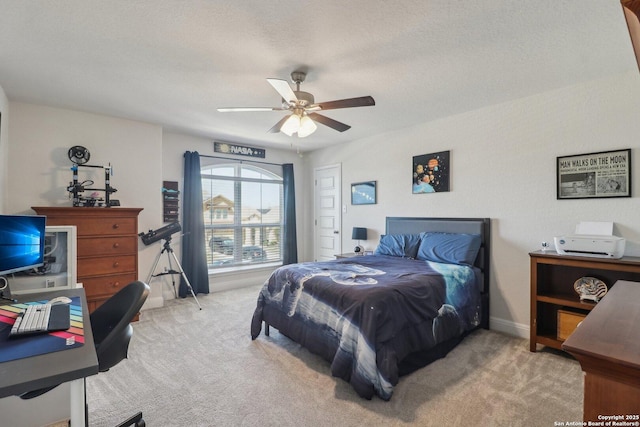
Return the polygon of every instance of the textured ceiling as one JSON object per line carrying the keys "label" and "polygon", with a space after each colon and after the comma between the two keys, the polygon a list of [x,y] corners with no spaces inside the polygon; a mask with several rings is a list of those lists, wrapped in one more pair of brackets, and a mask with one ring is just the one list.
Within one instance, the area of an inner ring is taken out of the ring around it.
{"label": "textured ceiling", "polygon": [[[223,1],[115,0],[0,0],[0,84],[11,101],[22,101],[87,111],[159,124],[166,129],[214,139],[269,147],[313,149],[378,134],[525,96],[637,69],[619,0],[479,0],[475,1],[445,0],[348,1],[232,0]],[[287,79],[296,68],[309,71],[301,89],[313,93],[317,102],[369,95],[375,98],[376,106],[327,111],[324,115],[353,126],[343,134],[321,125],[316,133],[304,139],[266,132],[285,114],[280,112],[217,113],[217,107],[280,106],[280,98],[265,78]]]}

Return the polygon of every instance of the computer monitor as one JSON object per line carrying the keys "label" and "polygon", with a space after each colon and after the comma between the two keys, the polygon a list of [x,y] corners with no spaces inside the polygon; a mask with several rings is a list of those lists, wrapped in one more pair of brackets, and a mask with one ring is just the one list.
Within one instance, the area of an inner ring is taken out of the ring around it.
{"label": "computer monitor", "polygon": [[0,215],[0,276],[39,267],[44,264],[44,249],[46,217],[35,215]]}

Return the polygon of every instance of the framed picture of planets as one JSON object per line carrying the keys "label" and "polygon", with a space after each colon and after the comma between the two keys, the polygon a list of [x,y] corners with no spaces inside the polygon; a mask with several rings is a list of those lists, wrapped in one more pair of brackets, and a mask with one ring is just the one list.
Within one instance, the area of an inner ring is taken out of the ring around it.
{"label": "framed picture of planets", "polygon": [[376,181],[370,181],[364,182],[351,184],[351,205],[357,205],[376,204]]}
{"label": "framed picture of planets", "polygon": [[448,192],[450,188],[450,151],[444,151],[435,153],[413,156],[412,172],[413,176],[412,193],[415,194],[427,193]]}

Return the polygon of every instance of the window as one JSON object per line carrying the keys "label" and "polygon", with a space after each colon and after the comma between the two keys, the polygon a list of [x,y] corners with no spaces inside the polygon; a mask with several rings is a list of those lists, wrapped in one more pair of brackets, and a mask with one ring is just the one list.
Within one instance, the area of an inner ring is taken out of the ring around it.
{"label": "window", "polygon": [[207,244],[207,257],[209,268],[217,268],[233,266],[239,266],[282,261],[281,234],[283,223],[283,179],[276,172],[245,163],[231,163],[227,160],[210,160],[215,163],[201,167],[205,237]]}

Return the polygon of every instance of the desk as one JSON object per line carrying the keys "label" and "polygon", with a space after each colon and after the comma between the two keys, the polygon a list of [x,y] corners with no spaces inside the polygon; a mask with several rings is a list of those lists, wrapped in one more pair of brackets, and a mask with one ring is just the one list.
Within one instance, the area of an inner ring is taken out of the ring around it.
{"label": "desk", "polygon": [[83,378],[98,373],[98,365],[84,289],[83,288],[72,289],[41,293],[24,295],[19,298],[19,302],[24,302],[50,299],[57,296],[80,297],[82,302],[85,339],[84,345],[76,348],[0,363],[0,398],[16,395],[29,391],[71,381],[71,417],[74,426],[79,425],[84,425],[85,414],[84,395],[84,385]]}
{"label": "desk", "polygon": [[567,339],[562,345],[562,349],[570,353],[579,361],[584,372],[584,407],[583,418],[585,422],[601,421],[598,415],[614,415],[629,416],[622,421],[637,422],[640,415],[640,331],[640,283],[628,281],[619,280],[587,316],[581,324]]}

